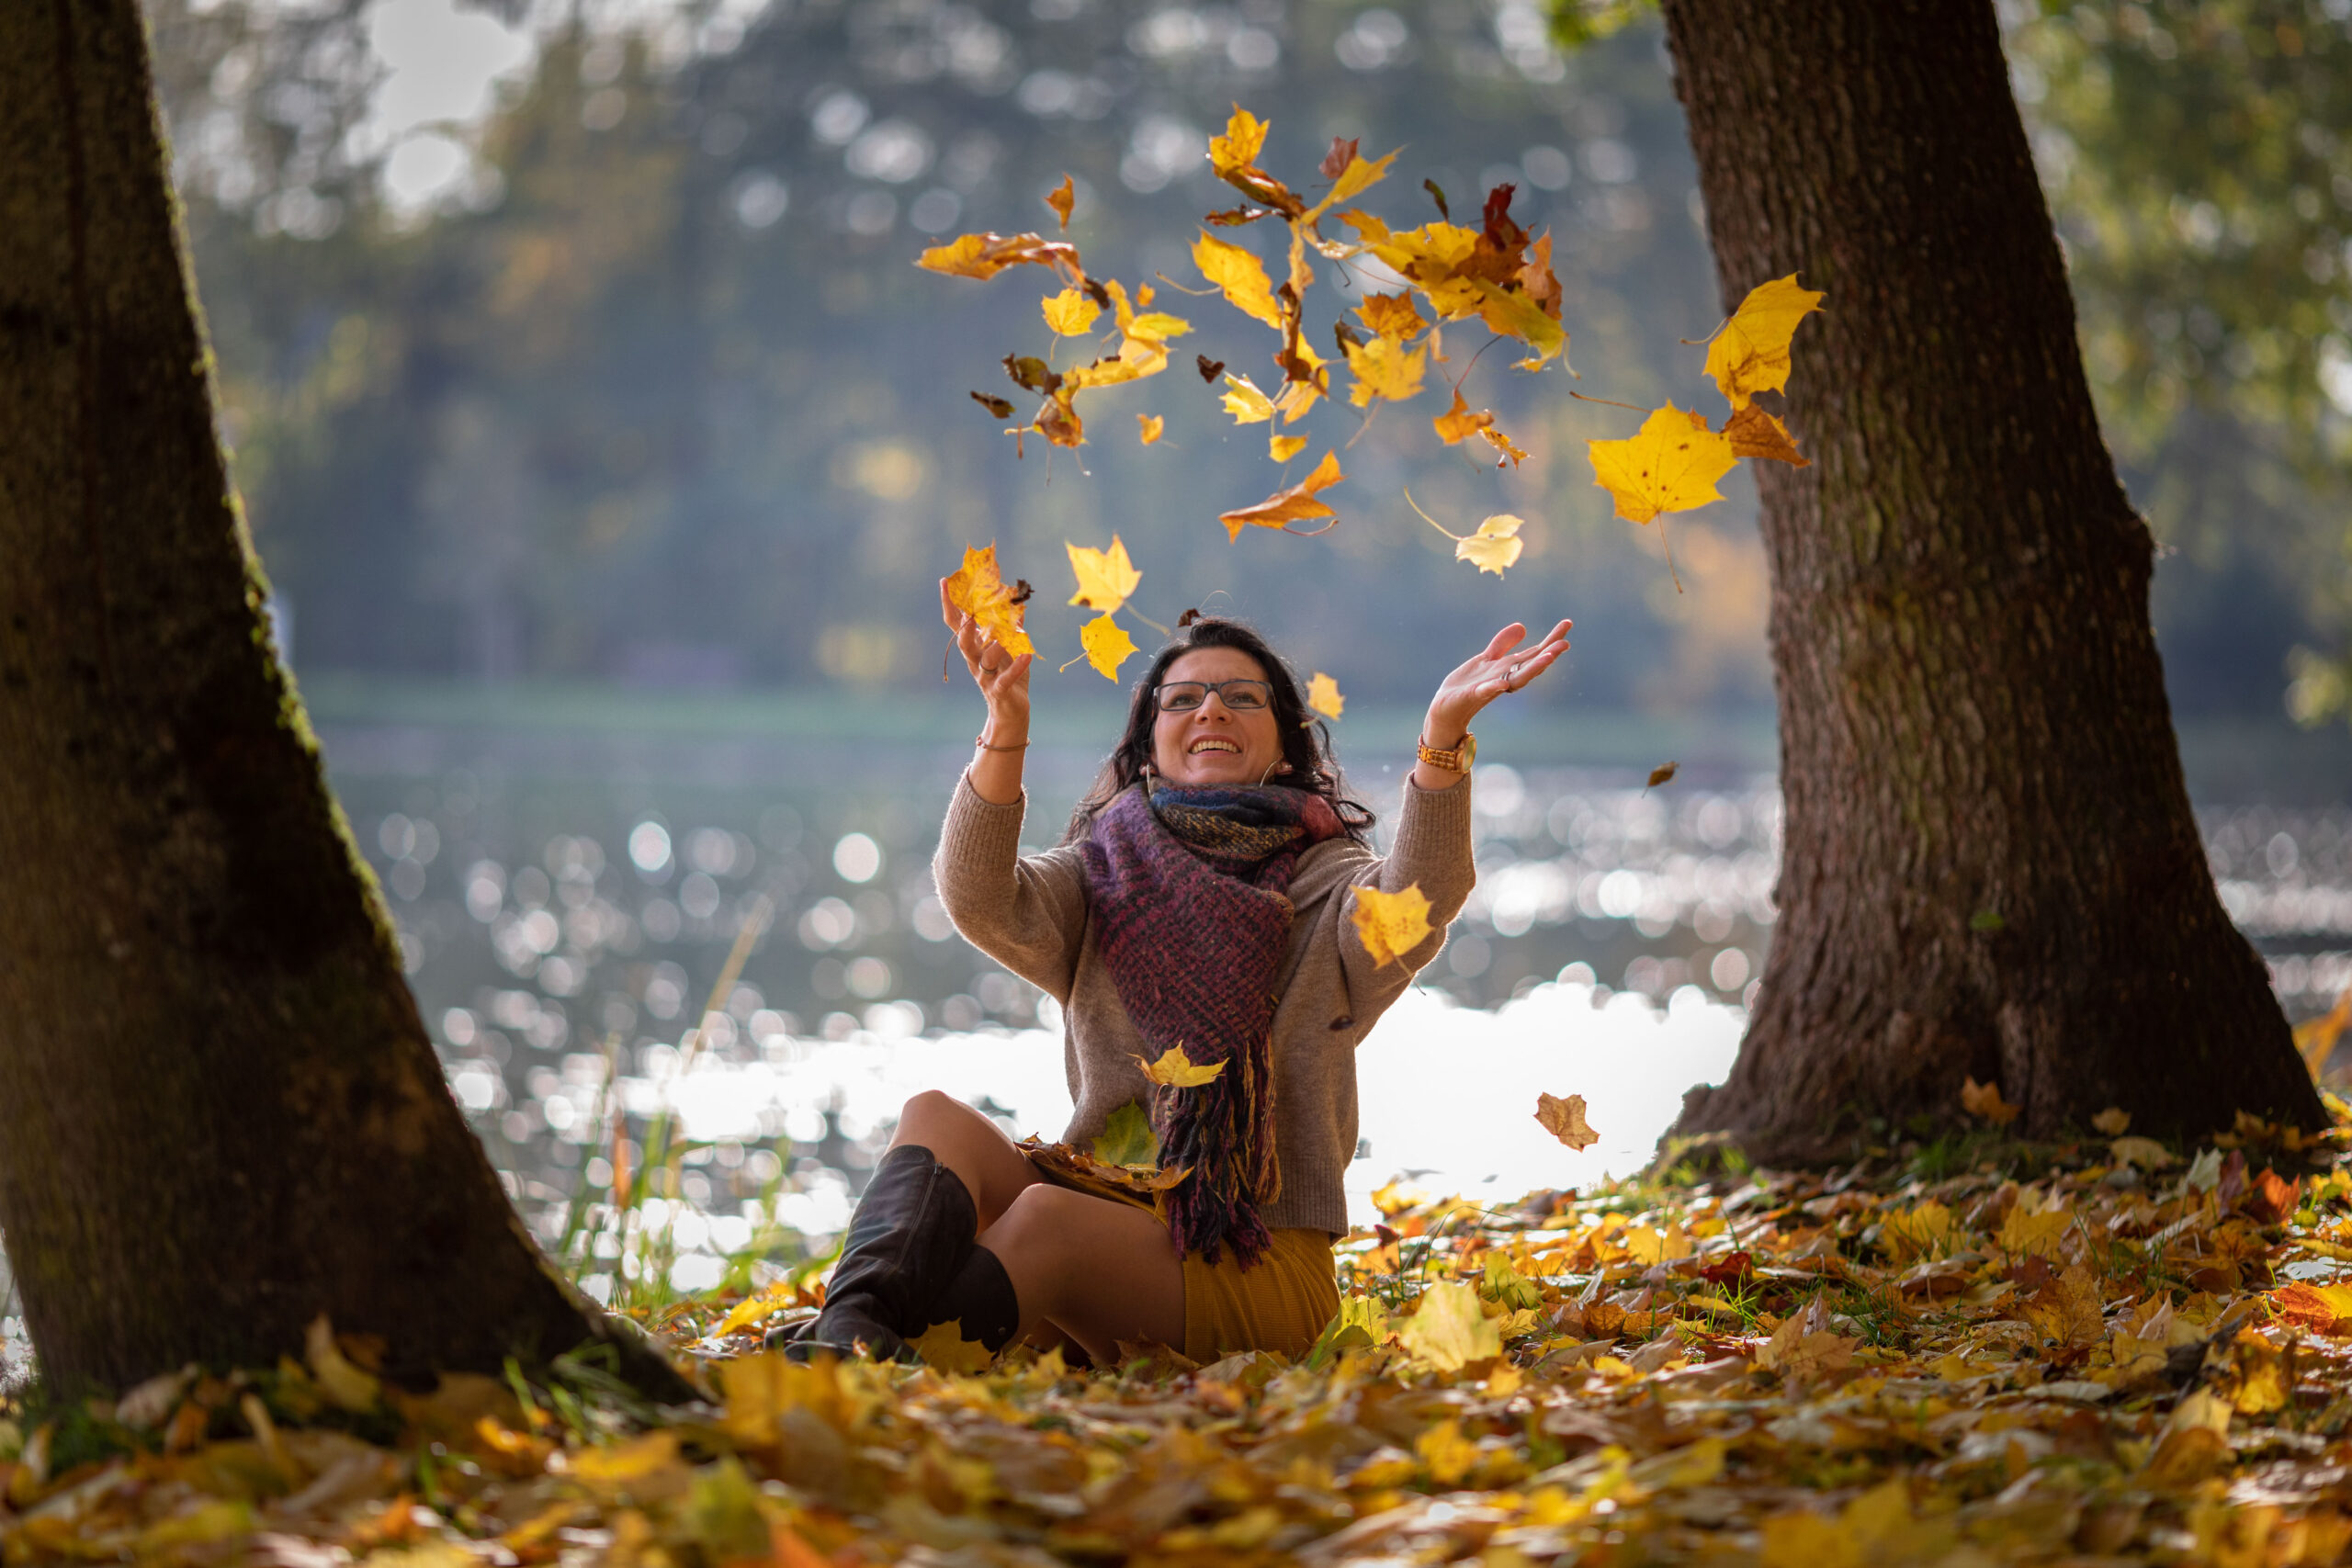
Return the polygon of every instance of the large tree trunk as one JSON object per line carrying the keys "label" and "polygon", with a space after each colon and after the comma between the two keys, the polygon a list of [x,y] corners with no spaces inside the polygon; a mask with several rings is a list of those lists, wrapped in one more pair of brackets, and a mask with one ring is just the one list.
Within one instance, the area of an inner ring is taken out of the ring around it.
{"label": "large tree trunk", "polygon": [[1690,1097],[1677,1133],[1725,1132],[1762,1159],[1818,1158],[1959,1119],[1962,1077],[1997,1082],[2027,1134],[2052,1135],[2120,1105],[2139,1131],[2188,1133],[2227,1124],[2240,1109],[2310,1125],[2324,1120],[2259,960],[2221,908],[2187,797],[2147,609],[2153,541],[2114,476],[2082,371],[2064,266],[2008,85],[1991,6],[1980,0],[1815,0],[1787,6],[1733,0],[1664,0],[1725,301],[1790,272],[1828,298],[1799,334],[1785,414],[1813,466],[1758,463],[1786,809],[1779,921],[1752,1025],[1727,1084]]}
{"label": "large tree trunk", "polygon": [[526,1235],[448,1093],[404,982],[379,897],[324,783],[313,738],[266,635],[263,581],[215,439],[207,355],[193,312],[134,0],[14,0],[0,8],[0,1224],[43,1373],[60,1389],[120,1385],[187,1361],[266,1365],[300,1348],[311,1319],[382,1338],[395,1376],[535,1360],[607,1337],[639,1382],[683,1393],[673,1371],[564,1286]]}

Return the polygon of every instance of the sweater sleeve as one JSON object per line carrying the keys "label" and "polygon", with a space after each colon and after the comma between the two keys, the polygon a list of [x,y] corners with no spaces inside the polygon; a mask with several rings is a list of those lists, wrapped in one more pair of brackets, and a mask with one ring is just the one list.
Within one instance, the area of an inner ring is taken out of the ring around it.
{"label": "sweater sleeve", "polygon": [[[1395,842],[1389,853],[1353,874],[1340,914],[1340,956],[1350,996],[1357,1000],[1360,1017],[1376,1016],[1442,949],[1446,927],[1458,915],[1476,880],[1471,820],[1471,781],[1467,779],[1439,793],[1421,790],[1408,779]],[[1430,935],[1396,963],[1379,964],[1364,946],[1353,922],[1355,887],[1367,886],[1390,894],[1416,886],[1430,904]]]}
{"label": "sweater sleeve", "polygon": [[1018,849],[1027,800],[998,806],[980,798],[966,776],[957,782],[933,865],[939,898],[960,933],[977,948],[1067,1006],[1081,947],[1087,909],[1082,871],[1075,846],[1023,857]]}

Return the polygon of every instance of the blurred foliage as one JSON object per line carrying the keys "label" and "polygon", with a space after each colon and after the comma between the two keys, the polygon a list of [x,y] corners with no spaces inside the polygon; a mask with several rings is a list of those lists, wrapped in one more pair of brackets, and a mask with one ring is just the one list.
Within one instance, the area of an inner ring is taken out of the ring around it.
{"label": "blurred foliage", "polygon": [[[1614,412],[1482,365],[1469,385],[1532,454],[1501,475],[1402,418],[1374,423],[1350,450],[1340,527],[1321,540],[1226,539],[1214,514],[1272,489],[1257,439],[1223,420],[1214,390],[1181,375],[1125,393],[1082,453],[1014,458],[967,390],[1004,390],[996,360],[1016,306],[909,265],[935,233],[1048,222],[1038,198],[1069,171],[1080,192],[1074,236],[1106,271],[1193,282],[1185,247],[1217,196],[1201,153],[1236,98],[1272,115],[1271,159],[1311,164],[1335,133],[1405,149],[1395,184],[1435,183],[1460,212],[1489,185],[1514,183],[1521,222],[1552,230],[1582,390],[1638,403],[1687,395],[1683,348],[1718,317],[1686,141],[1654,18],[1621,5],[1584,6],[1572,50],[1534,0],[1460,0],[1396,10],[1323,0],[1254,0],[1235,9],[899,0],[780,7],[694,0],[604,26],[570,12],[482,125],[419,132],[461,168],[421,206],[398,199],[363,117],[375,81],[359,1],[300,9],[147,0],[238,476],[304,667],[497,678],[543,674],[673,685],[832,682],[881,690],[931,681],[938,659],[932,578],[993,536],[1012,574],[1059,581],[1063,543],[1152,542],[1139,607],[1161,622],[1202,602],[1261,618],[1295,656],[1374,702],[1411,696],[1504,617],[1575,615],[1578,647],[1547,703],[1686,708],[1762,701],[1767,583],[1747,490],[1676,531],[1687,593],[1667,580],[1652,533],[1611,519],[1580,442],[1629,433]],[[2275,709],[2284,652],[2326,634],[2342,599],[2313,588],[2342,558],[2310,491],[2319,456],[2270,441],[2271,467],[2186,460],[2206,413],[2144,429],[2134,487],[2191,558],[2159,572],[2159,624],[2184,706]],[[1461,567],[1401,502],[1404,484],[1438,517],[1462,523],[1501,510],[1529,518],[1525,562],[1503,583]],[[2059,22],[2020,19],[2020,61],[2051,51],[2039,115],[2071,139],[2078,172],[2103,156],[2099,125],[2071,120]],[[1265,349],[1243,323],[1221,323],[1184,344],[1248,370]],[[1042,650],[1069,658],[1082,615],[1045,592],[1034,620]],[[1150,449],[1118,433],[1130,409],[1168,421]],[[2261,525],[2194,535],[2187,520],[2255,515]],[[1344,411],[1322,411],[1327,440],[1353,434]]]}

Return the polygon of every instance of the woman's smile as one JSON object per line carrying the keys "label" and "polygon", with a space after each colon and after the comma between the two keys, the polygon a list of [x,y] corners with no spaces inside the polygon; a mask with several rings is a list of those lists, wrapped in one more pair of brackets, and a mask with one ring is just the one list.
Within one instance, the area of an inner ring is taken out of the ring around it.
{"label": "woman's smile", "polygon": [[[1153,736],[1153,770],[1168,784],[1182,786],[1255,784],[1276,777],[1283,760],[1279,729],[1271,706],[1236,708],[1228,705],[1222,691],[1211,689],[1196,708],[1157,713]],[[1189,651],[1169,664],[1159,683],[1162,690],[1176,682],[1197,682],[1210,686],[1231,682],[1264,682],[1267,673],[1253,657],[1236,649],[1214,647]]]}

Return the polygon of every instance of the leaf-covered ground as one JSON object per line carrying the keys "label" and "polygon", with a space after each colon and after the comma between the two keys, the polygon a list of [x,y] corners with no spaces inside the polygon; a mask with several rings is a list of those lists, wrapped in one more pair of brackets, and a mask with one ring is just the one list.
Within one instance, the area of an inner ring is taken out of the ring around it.
{"label": "leaf-covered ground", "polygon": [[0,1514],[6,1562],[817,1563],[1756,1562],[1795,1568],[2119,1559],[2267,1564],[2335,1562],[2352,1529],[2352,1171],[2336,1165],[2342,1134],[2310,1141],[2242,1120],[2239,1135],[2185,1156],[2120,1129],[2064,1147],[1950,1142],[1835,1170],[1539,1195],[1500,1213],[1396,1188],[1380,1195],[1386,1224],[1343,1243],[1344,1312],[1309,1359],[1236,1356],[1204,1368],[1146,1348],[1118,1370],[1081,1371],[1023,1351],[988,1370],[792,1363],[752,1353],[762,1322],[807,1309],[788,1287],[752,1301],[692,1303],[661,1323],[713,1395],[689,1409],[647,1410],[586,1367],[538,1382],[453,1377],[426,1397],[383,1387],[366,1369],[367,1347],[314,1331],[307,1363],[232,1377],[164,1378],[107,1404],[25,1416]]}

